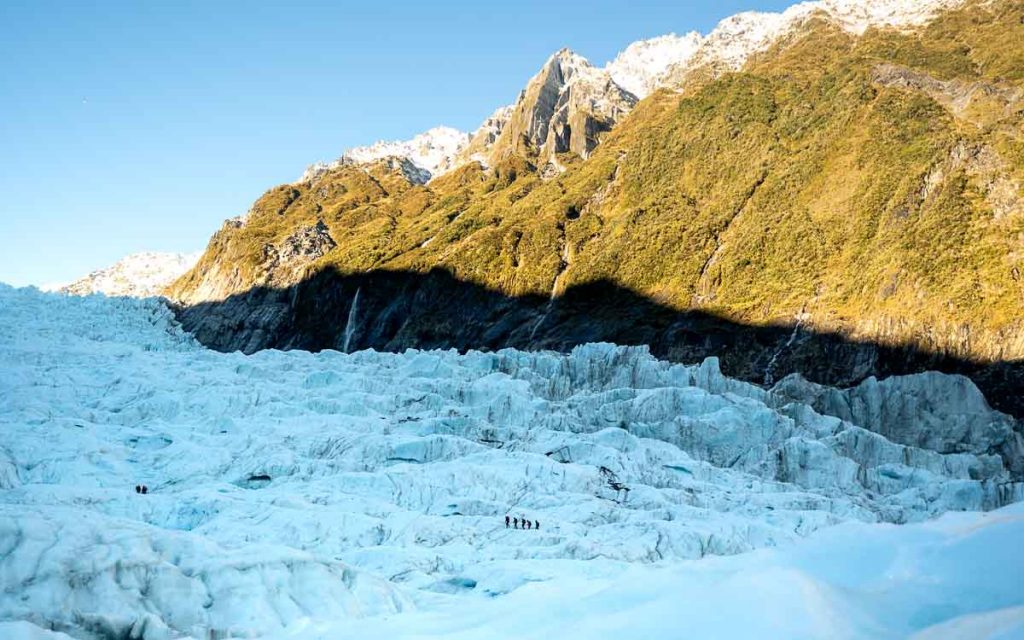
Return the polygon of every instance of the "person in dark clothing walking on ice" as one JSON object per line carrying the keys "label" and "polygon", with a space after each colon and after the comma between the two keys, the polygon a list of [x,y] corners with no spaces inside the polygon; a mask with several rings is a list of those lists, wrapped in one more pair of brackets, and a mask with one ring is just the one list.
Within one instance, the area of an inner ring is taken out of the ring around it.
{"label": "person in dark clothing walking on ice", "polygon": [[513,518],[513,524],[515,529],[518,529],[519,527],[519,519],[517,518]]}
{"label": "person in dark clothing walking on ice", "polygon": [[511,516],[507,515],[505,517],[505,525],[506,529],[509,528],[510,524],[510,517]]}
{"label": "person in dark clothing walking on ice", "polygon": [[530,529],[532,524],[530,520],[525,520],[525,527],[526,529]]}
{"label": "person in dark clothing walking on ice", "polygon": [[534,523],[534,527],[533,527],[535,530],[539,530],[540,526],[539,524],[539,520],[535,520]]}

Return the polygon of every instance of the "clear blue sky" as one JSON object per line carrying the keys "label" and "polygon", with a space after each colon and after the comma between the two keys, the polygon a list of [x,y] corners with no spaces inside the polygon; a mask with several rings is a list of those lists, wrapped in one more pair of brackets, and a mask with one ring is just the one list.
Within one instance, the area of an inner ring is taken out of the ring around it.
{"label": "clear blue sky", "polygon": [[550,53],[565,45],[601,65],[632,41],[669,32],[708,31],[719,19],[743,10],[781,10],[789,0],[722,0],[690,3],[647,0],[520,1],[512,3],[464,2],[248,2],[168,0],[96,1],[1,0],[0,11],[0,281],[18,285],[67,281],[137,250],[199,251],[224,219],[244,212],[267,187],[296,179],[310,162],[337,157],[345,148],[382,139],[404,139],[440,123],[471,131],[495,108],[509,102]]}

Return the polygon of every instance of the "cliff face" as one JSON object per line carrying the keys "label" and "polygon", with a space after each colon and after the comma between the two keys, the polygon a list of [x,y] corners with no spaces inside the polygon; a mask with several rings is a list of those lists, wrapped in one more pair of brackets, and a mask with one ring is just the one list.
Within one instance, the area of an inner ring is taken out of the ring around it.
{"label": "cliff face", "polygon": [[588,61],[565,48],[549,58],[539,73],[531,79],[514,106],[508,120],[488,154],[492,164],[512,155],[535,156],[541,165],[553,161],[558,153],[571,153],[587,158],[597,145],[601,135],[611,130],[615,123],[627,114],[637,102],[637,97],[618,86],[606,70],[594,68]]}
{"label": "cliff face", "polygon": [[[998,1],[955,9],[912,31],[868,28],[861,36],[816,13],[734,73],[689,76],[683,91],[652,93],[590,148],[586,125],[545,117],[571,111],[564,87],[573,85],[568,63],[554,57],[494,133],[488,170],[473,162],[420,186],[393,164],[336,167],[303,182],[270,190],[243,221],[230,223],[215,236],[200,263],[168,291],[185,306],[181,315],[205,342],[219,348],[337,348],[347,326],[349,348],[425,346],[562,348],[591,339],[652,344],[659,355],[683,360],[718,354],[728,373],[764,384],[797,370],[820,382],[850,384],[871,376],[938,368],[970,374],[996,405],[1019,411],[1019,401],[998,394],[1023,391],[1024,319],[1024,49],[1024,5]],[[265,257],[295,244],[300,255],[283,268]],[[289,241],[311,229],[331,240],[313,243]],[[349,316],[363,320],[352,330]]]}

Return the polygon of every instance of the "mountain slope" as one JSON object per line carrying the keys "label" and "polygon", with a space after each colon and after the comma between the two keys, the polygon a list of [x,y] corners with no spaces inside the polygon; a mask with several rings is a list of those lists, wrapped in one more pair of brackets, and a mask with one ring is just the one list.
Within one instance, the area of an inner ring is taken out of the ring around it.
{"label": "mountain slope", "polygon": [[[510,149],[487,170],[470,163],[422,187],[385,168],[340,167],[305,185],[288,185],[267,192],[247,221],[218,232],[198,266],[170,290],[186,306],[183,320],[220,348],[277,346],[336,347],[359,288],[364,313],[375,314],[374,329],[350,346],[388,348],[422,345],[564,347],[589,339],[652,343],[666,358],[691,359],[720,352],[728,372],[763,383],[798,369],[820,381],[849,384],[869,376],[937,366],[973,374],[994,402],[1018,412],[1023,408],[997,395],[1022,386],[1020,371],[1000,364],[1024,358],[1024,284],[1024,212],[1021,189],[1024,178],[1024,59],[1021,3],[1002,1],[951,9],[923,27],[893,29],[866,28],[862,34],[828,13],[814,10],[734,73],[692,66],[680,92],[656,92],[638,104],[583,160],[576,153],[554,153],[564,173],[539,175],[534,153],[517,148],[507,125],[495,143]],[[304,254],[285,271],[267,265],[266,253],[319,226],[333,246]],[[428,275],[438,268],[460,284],[465,307],[445,312],[443,277]],[[645,309],[660,319],[650,322],[628,309],[606,314],[598,304],[613,301]],[[304,313],[314,314],[321,326],[299,335]],[[515,129],[528,137],[541,131],[528,117]],[[699,336],[743,333],[718,343]],[[256,307],[265,322],[246,320]],[[372,278],[379,271],[407,274]]]}

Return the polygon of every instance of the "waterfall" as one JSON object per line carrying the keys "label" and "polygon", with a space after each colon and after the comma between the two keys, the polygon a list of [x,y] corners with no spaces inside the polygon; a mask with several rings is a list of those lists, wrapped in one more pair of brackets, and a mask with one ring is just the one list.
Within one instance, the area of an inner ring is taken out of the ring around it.
{"label": "waterfall", "polygon": [[543,325],[550,313],[555,303],[560,287],[561,281],[566,275],[569,265],[569,255],[568,246],[563,237],[559,270],[555,277],[549,297],[549,301],[546,305],[542,315],[532,328],[529,338],[532,341],[538,329]]}
{"label": "waterfall", "polygon": [[792,346],[798,336],[802,324],[806,316],[802,310],[797,316],[797,320],[789,337],[786,343],[774,353],[765,369],[763,385],[768,386],[774,383],[774,369],[778,358],[781,354]]}
{"label": "waterfall", "polygon": [[344,332],[344,337],[343,350],[346,354],[349,353],[350,341],[355,329],[358,301],[360,292],[360,288],[358,288],[352,300],[348,315]]}

